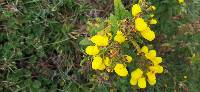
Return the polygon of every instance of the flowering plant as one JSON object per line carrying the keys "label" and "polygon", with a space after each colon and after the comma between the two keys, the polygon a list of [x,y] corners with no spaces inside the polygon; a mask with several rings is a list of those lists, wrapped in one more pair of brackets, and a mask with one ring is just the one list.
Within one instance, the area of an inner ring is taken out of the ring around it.
{"label": "flowering plant", "polygon": [[[154,18],[154,14],[156,7],[145,1],[138,0],[140,1],[136,4],[133,4],[132,9],[132,14],[127,11],[123,6],[120,0],[114,0],[115,10],[115,14],[113,15],[111,14],[109,18],[105,20],[98,18],[93,22],[88,22],[88,29],[91,34],[93,34],[88,40],[90,44],[86,47],[85,52],[87,55],[85,61],[91,62],[90,66],[94,70],[109,76],[109,73],[115,72],[115,74],[121,77],[125,77],[130,76],[130,84],[135,86],[136,84],[140,88],[146,88],[147,82],[151,85],[156,85],[156,75],[163,72],[163,66],[161,66],[162,61],[161,57],[157,56],[156,50],[149,50],[148,46],[144,45],[144,40],[150,41],[150,42],[154,40],[156,36],[154,31],[152,31],[151,26],[157,24],[157,20]],[[126,51],[126,49],[130,50],[128,54]],[[132,64],[137,66],[129,66]],[[110,80],[107,77],[106,80]],[[130,70],[130,68],[134,70]]]}

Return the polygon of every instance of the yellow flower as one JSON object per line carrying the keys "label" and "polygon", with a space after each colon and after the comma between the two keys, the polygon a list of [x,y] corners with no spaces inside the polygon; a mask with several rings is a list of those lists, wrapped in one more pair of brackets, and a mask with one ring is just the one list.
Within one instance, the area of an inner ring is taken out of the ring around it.
{"label": "yellow flower", "polygon": [[140,12],[142,12],[141,8],[139,4],[136,4],[132,6],[132,14],[133,16],[137,16]]}
{"label": "yellow flower", "polygon": [[149,41],[153,41],[155,38],[155,33],[154,32],[149,29],[151,28],[147,28],[147,30],[146,31],[142,31],[141,34],[145,39]]}
{"label": "yellow flower", "polygon": [[138,86],[141,88],[146,88],[146,80],[143,76],[142,78],[143,72],[142,70],[138,68],[139,69],[134,70],[131,74],[131,78],[130,83],[132,85],[136,85],[138,82]]}
{"label": "yellow flower", "polygon": [[153,65],[155,66],[150,66],[149,68],[151,72],[156,73],[162,73],[163,71],[163,67],[159,65]]}
{"label": "yellow flower", "polygon": [[157,24],[157,20],[155,19],[151,19],[150,22],[150,24]]}
{"label": "yellow flower", "polygon": [[153,61],[156,57],[156,50],[150,50],[149,52],[145,54],[145,57],[150,60]]}
{"label": "yellow flower", "polygon": [[147,30],[148,26],[146,22],[145,23],[144,19],[140,18],[136,18],[138,19],[135,19],[135,26],[137,30],[141,32]]}
{"label": "yellow flower", "polygon": [[100,65],[101,67],[102,62],[102,58],[98,56],[97,56],[93,58],[92,64],[92,68],[95,70],[99,69]]}
{"label": "yellow flower", "polygon": [[126,38],[121,31],[117,31],[115,38],[114,36],[114,41],[118,42],[119,44],[123,43],[126,39]]}
{"label": "yellow flower", "polygon": [[98,46],[107,46],[108,44],[108,37],[106,36],[96,35],[92,37],[91,40],[91,41],[97,45]]}
{"label": "yellow flower", "polygon": [[97,46],[88,46],[85,50],[85,52],[89,55],[95,55],[99,53],[99,50]]}
{"label": "yellow flower", "polygon": [[130,63],[132,61],[132,57],[128,55],[125,55],[125,57],[128,63]]}
{"label": "yellow flower", "polygon": [[128,72],[126,68],[123,64],[116,64],[115,68],[114,69],[116,73],[120,76],[124,77],[128,75]]}
{"label": "yellow flower", "polygon": [[148,47],[147,46],[143,46],[141,49],[141,52],[146,53],[144,54],[148,53]]}
{"label": "yellow flower", "polygon": [[139,79],[138,82],[138,86],[141,88],[146,88],[146,79],[143,77]]}
{"label": "yellow flower", "polygon": [[155,73],[149,72],[147,72],[148,81],[150,85],[155,85],[156,83],[156,78]]}
{"label": "yellow flower", "polygon": [[178,1],[180,4],[185,2],[183,1],[185,0],[178,0]]}
{"label": "yellow flower", "polygon": [[106,68],[103,62],[102,63],[102,58],[98,56],[94,57],[94,58],[92,62],[92,67],[94,70],[98,70],[96,69],[100,70],[104,70]]}
{"label": "yellow flower", "polygon": [[110,66],[111,64],[110,60],[107,56],[104,61],[104,63],[106,66]]}
{"label": "yellow flower", "polygon": [[142,78],[143,73],[144,72],[140,69],[138,68],[132,72],[131,71],[131,76],[134,80],[138,80],[141,76]]}

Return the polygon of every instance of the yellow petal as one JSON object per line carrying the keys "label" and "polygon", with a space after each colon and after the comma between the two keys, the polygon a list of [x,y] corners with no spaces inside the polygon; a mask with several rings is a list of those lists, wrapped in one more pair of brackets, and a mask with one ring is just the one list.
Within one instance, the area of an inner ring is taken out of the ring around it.
{"label": "yellow petal", "polygon": [[155,73],[151,72],[147,72],[147,75],[148,79],[152,80],[155,79],[156,79]]}
{"label": "yellow petal", "polygon": [[114,36],[114,41],[118,42],[119,44],[123,43],[126,39],[126,38],[121,31],[117,31],[117,33],[115,37]]}
{"label": "yellow petal", "polygon": [[130,84],[132,85],[136,85],[138,80],[136,80],[132,78],[131,77]]}
{"label": "yellow petal", "polygon": [[141,78],[138,80],[138,84],[139,88],[146,88],[146,79],[145,78]]}
{"label": "yellow petal", "polygon": [[98,69],[101,70],[103,70],[107,67],[102,63],[101,63]]}
{"label": "yellow petal", "polygon": [[141,49],[141,52],[146,53],[144,54],[148,53],[148,47],[147,46],[143,46]]}
{"label": "yellow petal", "polygon": [[158,68],[157,73],[163,73],[163,67],[159,65],[157,67],[157,70]]}
{"label": "yellow petal", "polygon": [[143,31],[141,32],[142,38],[143,36],[146,40],[150,41],[153,41],[155,38],[155,33],[152,31],[151,30],[149,31],[145,30],[147,31]]}
{"label": "yellow petal", "polygon": [[150,60],[154,60],[156,57],[156,50],[150,50],[149,53],[145,54],[145,57]]}
{"label": "yellow petal", "polygon": [[155,85],[156,83],[156,79],[150,80],[148,78],[148,83],[151,85]]}
{"label": "yellow petal", "polygon": [[148,81],[150,85],[155,85],[156,83],[156,78],[155,73],[149,72],[147,72]]}
{"label": "yellow petal", "polygon": [[158,65],[158,64],[162,63],[162,57],[157,57],[153,59],[153,61],[154,65]]}
{"label": "yellow petal", "polygon": [[163,71],[163,67],[159,65],[154,65],[156,66],[151,66],[149,67],[150,71],[154,72],[155,73],[162,73]]}
{"label": "yellow petal", "polygon": [[136,18],[135,21],[135,28],[138,29],[136,30],[141,32],[147,30],[148,29],[148,25],[147,24],[144,20],[145,19],[140,18]]}
{"label": "yellow petal", "polygon": [[96,62],[92,62],[92,68],[95,70],[99,69],[99,67],[101,64],[102,63]]}
{"label": "yellow petal", "polygon": [[132,14],[133,16],[137,16],[140,12],[142,12],[141,8],[139,4],[136,4],[132,6]]}
{"label": "yellow petal", "polygon": [[177,1],[181,4],[184,3],[184,0],[179,0]]}

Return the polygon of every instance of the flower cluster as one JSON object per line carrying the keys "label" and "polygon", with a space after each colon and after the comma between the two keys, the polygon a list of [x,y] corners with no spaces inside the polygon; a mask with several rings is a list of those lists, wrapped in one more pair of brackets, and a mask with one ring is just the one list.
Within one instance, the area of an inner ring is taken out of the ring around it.
{"label": "flower cluster", "polygon": [[[145,21],[142,17],[138,17],[142,14],[142,10],[140,5],[139,4],[135,4],[134,6],[133,4],[132,11],[132,15],[134,16],[135,20],[135,26],[136,30],[140,32],[141,34],[146,40],[151,41],[155,39],[155,35],[154,31],[151,30],[147,22],[145,22]],[[149,21],[149,24],[157,24],[157,20],[153,18]],[[146,10],[154,10],[156,9],[155,6],[151,6]],[[152,13],[150,17],[153,17],[154,16]]]}
{"label": "flower cluster", "polygon": [[[156,6],[149,6],[142,2],[142,0],[139,0],[139,3],[132,6],[132,12],[133,18],[129,19],[123,19],[118,21],[119,28],[116,28],[115,32],[111,31],[112,23],[107,23],[106,21],[107,25],[102,30],[97,32],[95,36],[91,36],[90,40],[92,43],[91,45],[86,47],[85,52],[89,55],[91,62],[91,66],[93,70],[98,71],[104,72],[107,71],[106,73],[115,72],[118,76],[122,77],[131,76],[130,83],[132,85],[138,85],[139,88],[146,88],[148,81],[149,85],[155,85],[156,83],[156,75],[162,73],[163,71],[163,66],[161,66],[162,60],[162,58],[157,56],[156,51],[157,50],[151,50],[146,46],[142,46],[144,47],[140,48],[140,44],[137,43],[136,39],[138,36],[143,38],[149,41],[153,41],[155,38],[155,32],[151,30],[151,25],[153,25],[157,24],[157,19],[153,18],[154,16],[153,12],[156,10]],[[126,44],[128,44],[132,43],[134,49],[135,47],[136,51],[136,52],[133,51],[138,58],[133,63],[133,57],[130,55],[125,54],[123,53],[127,53],[122,51],[122,45],[126,42]],[[134,64],[138,65],[132,72],[128,71],[128,65],[131,65]]]}
{"label": "flower cluster", "polygon": [[[155,85],[156,83],[156,74],[164,72],[163,71],[163,67],[160,65],[158,65],[162,62],[162,58],[161,57],[157,57],[156,54],[156,50],[149,50],[147,46],[143,46],[141,49],[141,53],[144,55],[147,60],[145,60],[146,65],[148,65],[147,69],[145,66],[145,70],[146,70],[145,72],[141,69],[139,68],[135,70],[131,73],[131,77],[130,84],[133,85],[137,85],[138,82],[138,86],[141,88],[145,88],[146,86],[146,78],[148,82],[151,85]],[[146,77],[145,74],[143,73],[146,73]]]}
{"label": "flower cluster", "polygon": [[[104,70],[106,69],[109,73],[110,71],[110,69],[115,71],[119,76],[127,76],[128,74],[128,72],[126,68],[126,64],[124,63],[130,63],[132,61],[132,57],[128,55],[118,56],[120,55],[114,56],[110,55],[109,57],[108,54],[113,54],[115,50],[112,47],[114,46],[108,46],[108,44],[112,44],[117,45],[122,44],[125,40],[126,42],[126,37],[121,31],[117,31],[116,35],[115,35],[114,39],[109,39],[110,33],[109,35],[103,34],[100,33],[91,37],[91,43],[92,41],[94,45],[88,46],[86,47],[85,52],[93,57],[92,65],[92,69],[97,70]],[[118,58],[120,59],[118,60],[114,60],[117,58]],[[120,62],[123,61],[125,62]],[[120,58],[118,57],[122,57]],[[126,60],[123,60],[124,59]]]}

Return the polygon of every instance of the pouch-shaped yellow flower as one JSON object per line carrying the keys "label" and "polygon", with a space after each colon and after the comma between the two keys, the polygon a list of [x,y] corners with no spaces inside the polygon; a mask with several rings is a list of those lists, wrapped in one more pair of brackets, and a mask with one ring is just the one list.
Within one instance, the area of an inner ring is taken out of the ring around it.
{"label": "pouch-shaped yellow flower", "polygon": [[102,58],[98,56],[97,56],[93,58],[92,64],[92,68],[95,70],[99,69],[102,63]]}
{"label": "pouch-shaped yellow flower", "polygon": [[102,58],[100,56],[96,56],[96,58],[95,56],[92,62],[92,68],[95,70],[104,70],[106,68],[103,62],[102,63]]}
{"label": "pouch-shaped yellow flower", "polygon": [[142,10],[139,4],[136,4],[132,6],[132,14],[133,16],[137,16],[141,11],[142,13]]}
{"label": "pouch-shaped yellow flower", "polygon": [[114,69],[116,73],[120,76],[124,77],[128,75],[128,72],[126,68],[123,64],[116,64],[115,68]]}
{"label": "pouch-shaped yellow flower", "polygon": [[154,31],[148,30],[144,31],[141,32],[142,38],[143,36],[146,40],[150,41],[153,41],[155,39],[155,35]]}
{"label": "pouch-shaped yellow flower", "polygon": [[109,37],[100,35],[96,35],[92,37],[91,40],[91,41],[97,45],[98,46],[107,46],[108,44],[108,38]]}
{"label": "pouch-shaped yellow flower", "polygon": [[99,50],[97,46],[88,46],[85,50],[85,52],[89,55],[97,55],[99,52]]}
{"label": "pouch-shaped yellow flower", "polygon": [[142,31],[143,31],[147,30],[148,26],[146,22],[145,23],[144,19],[140,18],[136,18],[135,21],[135,26],[137,30],[141,32]]}
{"label": "pouch-shaped yellow flower", "polygon": [[126,39],[126,38],[122,32],[121,31],[117,31],[115,38],[114,36],[114,41],[118,42],[119,44],[123,43]]}

